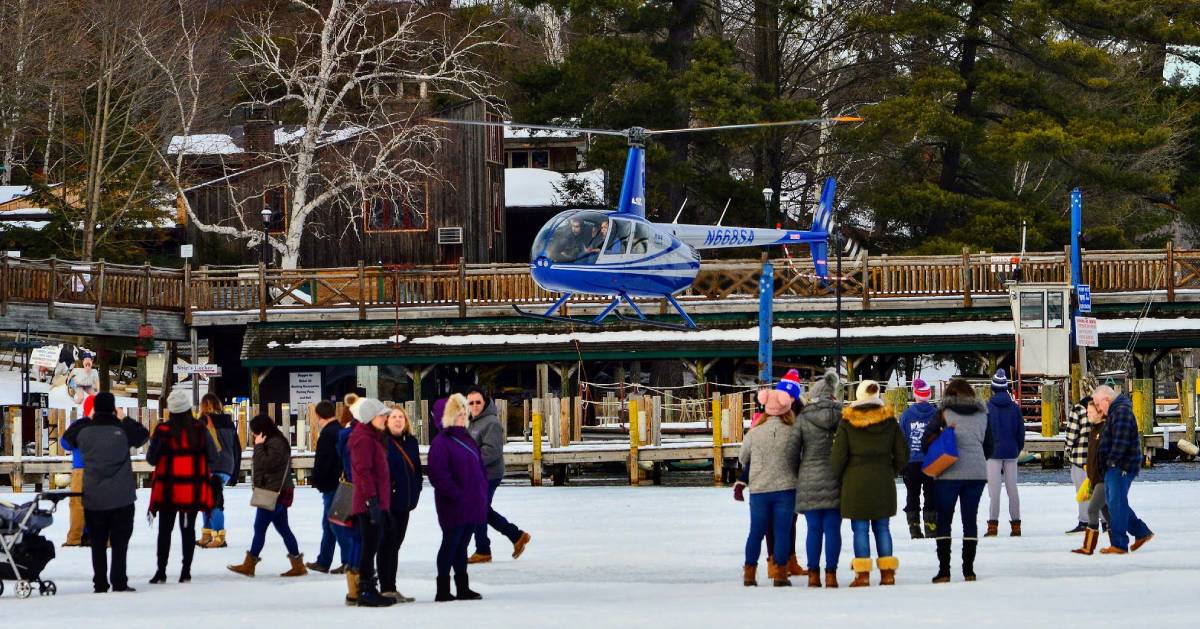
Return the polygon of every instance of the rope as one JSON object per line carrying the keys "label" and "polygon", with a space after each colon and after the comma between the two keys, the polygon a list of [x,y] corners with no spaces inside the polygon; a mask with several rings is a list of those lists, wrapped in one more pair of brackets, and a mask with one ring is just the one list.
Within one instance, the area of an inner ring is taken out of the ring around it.
{"label": "rope", "polygon": [[1165,280],[1165,275],[1167,270],[1165,265],[1160,271],[1158,276],[1147,295],[1147,299],[1135,323],[1133,333],[1132,333],[1125,349],[1126,354],[1122,370],[1129,374],[1129,364],[1132,359],[1134,351],[1141,335],[1140,324],[1143,319],[1147,317],[1153,304],[1154,293]]}

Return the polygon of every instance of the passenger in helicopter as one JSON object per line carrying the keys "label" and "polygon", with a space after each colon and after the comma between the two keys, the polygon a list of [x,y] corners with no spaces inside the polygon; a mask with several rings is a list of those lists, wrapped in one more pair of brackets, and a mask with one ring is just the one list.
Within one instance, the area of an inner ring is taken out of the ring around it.
{"label": "passenger in helicopter", "polygon": [[558,262],[575,262],[587,253],[586,246],[588,238],[584,236],[583,221],[578,218],[570,218],[569,223],[569,229],[559,229],[554,242],[551,246],[550,258]]}

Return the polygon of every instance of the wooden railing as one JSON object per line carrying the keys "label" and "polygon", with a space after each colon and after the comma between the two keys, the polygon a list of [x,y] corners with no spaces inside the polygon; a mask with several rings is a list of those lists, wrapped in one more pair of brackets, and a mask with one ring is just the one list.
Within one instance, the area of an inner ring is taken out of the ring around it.
{"label": "wooden railing", "polygon": [[[9,303],[39,304],[53,319],[55,304],[88,305],[95,309],[97,322],[105,308],[128,308],[149,311],[181,312],[188,320],[194,312],[256,312],[265,319],[268,311],[326,309],[357,310],[364,319],[368,309],[457,306],[460,316],[474,306],[545,303],[557,297],[534,284],[526,264],[449,265],[424,267],[380,266],[290,270],[268,269],[261,266],[172,269],[70,261],[0,258],[0,314],[6,314]],[[1010,254],[964,253],[957,256],[894,256],[865,254],[859,259],[842,261],[843,294],[869,307],[872,299],[915,297],[961,297],[968,305],[975,296],[1004,294],[1004,279],[1011,277]],[[1083,276],[1094,293],[1164,291],[1168,300],[1174,300],[1176,290],[1200,289],[1200,251],[1177,251],[1169,246],[1164,250],[1087,251],[1083,258]],[[705,262],[693,286],[679,296],[684,302],[755,298],[762,263],[753,260]],[[833,292],[834,280],[817,278],[809,259],[784,258],[775,260],[778,300],[830,296]],[[1069,277],[1068,252],[1027,254],[1021,267],[1025,282],[1065,282]],[[603,298],[576,294],[569,303],[597,303]]]}

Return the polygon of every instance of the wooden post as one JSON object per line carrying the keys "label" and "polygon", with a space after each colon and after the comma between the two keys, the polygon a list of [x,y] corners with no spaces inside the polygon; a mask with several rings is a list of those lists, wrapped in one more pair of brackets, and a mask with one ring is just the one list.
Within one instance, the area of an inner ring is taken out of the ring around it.
{"label": "wooden post", "polygon": [[144,409],[148,407],[147,376],[147,360],[145,356],[137,356],[137,403],[139,409]]}
{"label": "wooden post", "polygon": [[629,460],[629,466],[630,484],[634,486],[639,485],[640,479],[640,470],[638,458],[639,435],[638,414],[638,402],[636,397],[628,399],[628,420],[630,447]]}
{"label": "wooden post", "polygon": [[[182,302],[185,325],[191,325],[192,321],[191,274],[190,259],[185,261],[182,290]],[[193,363],[195,358],[193,355]]]}
{"label": "wooden post", "polygon": [[0,316],[7,316],[9,265],[8,255],[5,252],[4,256],[0,256]]}
{"label": "wooden post", "polygon": [[961,279],[963,295],[963,301],[964,307],[971,307],[973,302],[971,293],[972,285],[971,268],[970,266],[971,262],[969,246],[962,246],[962,262]]}
{"label": "wooden post", "polygon": [[467,296],[466,283],[465,255],[460,255],[458,262],[458,286],[459,318],[466,318],[466,300]]}
{"label": "wooden post", "polygon": [[1059,385],[1055,383],[1046,383],[1041,386],[1041,433],[1043,437],[1054,437],[1058,431],[1061,408],[1061,397],[1059,393]]}
{"label": "wooden post", "polygon": [[1200,376],[1200,369],[1194,368],[1185,368],[1182,385],[1180,389],[1180,410],[1185,432],[1184,437],[1189,443],[1195,444],[1196,421],[1197,413],[1196,395],[1198,390],[1197,381]]}
{"label": "wooden post", "polygon": [[542,443],[541,439],[542,423],[542,413],[536,400],[533,405],[531,424],[531,435],[533,451],[530,473],[532,486],[541,486],[542,466]]}
{"label": "wooden post", "polygon": [[1167,302],[1175,302],[1175,288],[1174,251],[1173,241],[1168,240],[1166,244],[1166,267],[1165,278],[1167,294]]}
{"label": "wooden post", "polygon": [[559,427],[560,441],[563,446],[569,446],[571,443],[571,438],[572,434],[570,421],[571,409],[571,397],[561,397],[559,405]]}
{"label": "wooden post", "polygon": [[1084,397],[1084,393],[1082,390],[1082,376],[1083,372],[1082,367],[1078,362],[1070,366],[1070,371],[1069,402],[1073,405]]}
{"label": "wooden post", "polygon": [[10,482],[14,493],[21,493],[24,482],[22,469],[23,449],[23,418],[21,408],[11,410],[10,417],[10,424],[12,428],[11,436],[13,463]]}
{"label": "wooden post", "polygon": [[268,294],[266,279],[266,264],[260,261],[258,265],[259,269],[259,296],[260,312],[260,322],[266,322],[266,315]]}
{"label": "wooden post", "polygon": [[255,408],[260,408],[261,397],[260,394],[260,370],[254,366],[250,371],[250,406],[248,410],[248,415],[253,415],[256,413]]}
{"label": "wooden post", "polygon": [[95,312],[95,322],[99,323],[101,320],[103,306],[105,286],[105,262],[102,258],[98,264],[98,275],[95,293],[96,297]]}
{"label": "wooden post", "polygon": [[50,271],[49,269],[48,298],[47,304],[48,314],[48,319],[54,319],[54,305],[57,294],[57,261],[56,256],[51,256],[49,263]]}
{"label": "wooden post", "polygon": [[144,324],[148,323],[148,307],[150,299],[151,289],[151,267],[149,262],[145,262],[143,269],[143,287],[141,298],[141,322]]}
{"label": "wooden post", "polygon": [[885,402],[892,411],[894,417],[899,418],[903,412],[907,409],[909,401],[909,392],[907,387],[898,386],[885,390],[883,397]]}
{"label": "wooden post", "polygon": [[[423,369],[420,365],[409,369],[409,374],[412,381],[413,401],[417,408],[423,408],[422,401],[422,387]],[[430,427],[432,424],[432,419],[425,416],[428,413],[422,413],[422,417],[419,438],[421,444],[428,445],[430,438]]]}
{"label": "wooden post", "polygon": [[[862,310],[868,310],[870,306],[870,300],[869,296],[870,290],[869,255],[869,253],[865,246],[862,250]],[[841,282],[841,277],[835,280]]]}
{"label": "wooden post", "polygon": [[358,294],[359,320],[366,320],[366,298],[367,292],[365,277],[365,270],[363,261],[360,259],[358,262],[357,272],[358,280]]}
{"label": "wooden post", "polygon": [[723,482],[723,442],[722,419],[722,411],[719,394],[714,393],[712,398],[711,409],[711,417],[713,453],[713,479],[714,485],[721,485]]}
{"label": "wooden post", "polygon": [[1145,436],[1152,435],[1154,430],[1154,420],[1155,404],[1153,384],[1153,380],[1147,378],[1131,379],[1131,398],[1134,413],[1138,421],[1141,434]]}

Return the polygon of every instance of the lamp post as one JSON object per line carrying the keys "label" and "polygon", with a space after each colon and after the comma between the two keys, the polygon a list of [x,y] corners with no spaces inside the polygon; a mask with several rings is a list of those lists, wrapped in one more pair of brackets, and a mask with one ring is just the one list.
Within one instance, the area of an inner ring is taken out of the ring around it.
{"label": "lamp post", "polygon": [[[769,257],[769,248],[764,246],[762,252],[762,271],[760,277],[759,348],[758,355],[760,383],[769,384],[772,379],[772,335],[773,317],[772,312],[774,275],[773,266]],[[771,228],[770,219],[771,201],[774,195],[774,190],[768,187],[762,190],[765,209],[765,222],[767,230]]]}
{"label": "lamp post", "polygon": [[268,230],[269,222],[273,212],[269,206],[265,205],[261,211],[262,221],[262,262],[265,267],[269,267],[270,263],[269,231]]}
{"label": "lamp post", "polygon": [[840,219],[836,204],[832,209],[833,214],[832,221],[833,225],[832,244],[835,250],[836,261],[835,266],[835,278],[834,282],[835,290],[835,369],[839,376],[842,377],[842,363],[843,357],[842,344],[842,253],[844,242],[840,227]]}

